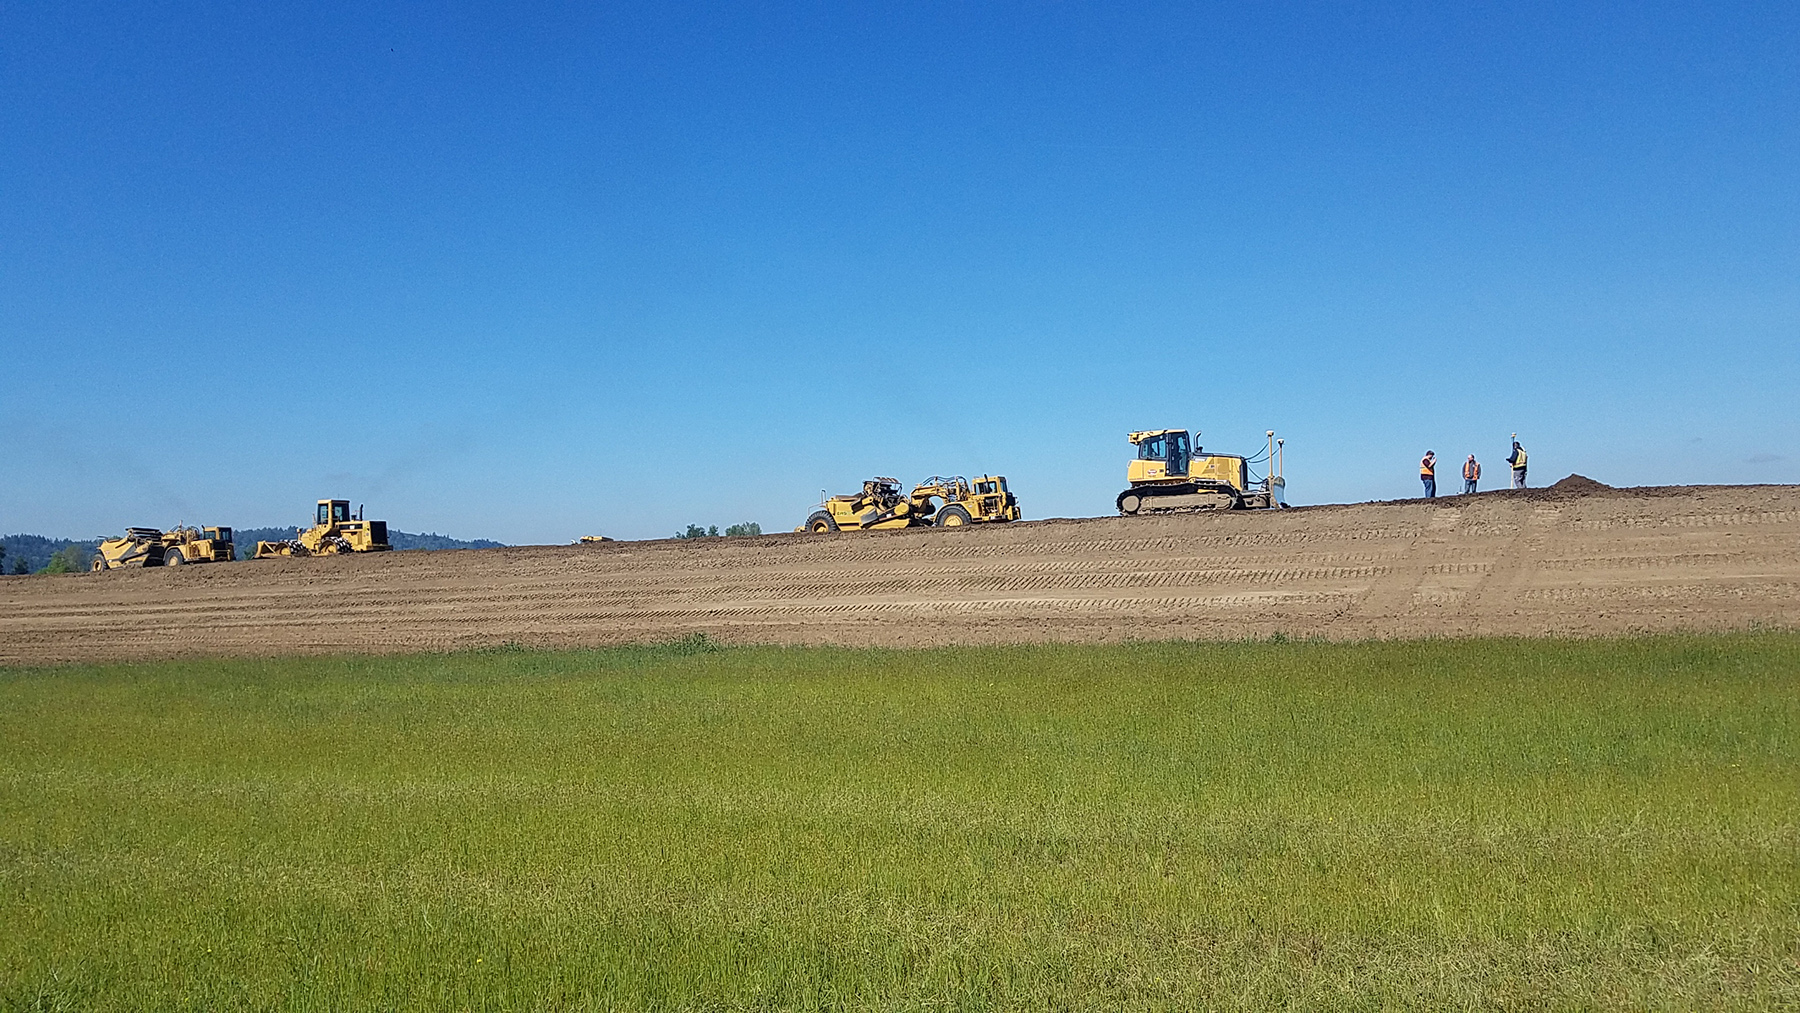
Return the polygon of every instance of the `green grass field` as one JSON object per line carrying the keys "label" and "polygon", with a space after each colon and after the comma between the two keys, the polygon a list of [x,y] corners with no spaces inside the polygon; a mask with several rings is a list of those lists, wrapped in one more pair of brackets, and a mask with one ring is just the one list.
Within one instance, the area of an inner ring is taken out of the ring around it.
{"label": "green grass field", "polygon": [[902,651],[673,647],[0,670],[0,1009],[1764,1009],[1800,1007],[1800,635],[1768,634],[1605,641],[1183,644]]}

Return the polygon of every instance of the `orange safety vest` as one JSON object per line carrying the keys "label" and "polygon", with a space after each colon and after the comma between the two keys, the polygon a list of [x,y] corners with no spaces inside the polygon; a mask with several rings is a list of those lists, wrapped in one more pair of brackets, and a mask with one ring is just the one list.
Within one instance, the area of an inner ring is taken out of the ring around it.
{"label": "orange safety vest", "polygon": [[1478,462],[1472,460],[1466,462],[1463,469],[1463,477],[1467,480],[1474,481],[1479,479],[1480,475],[1480,466]]}
{"label": "orange safety vest", "polygon": [[1429,457],[1421,460],[1420,472],[1421,476],[1430,477],[1434,476],[1434,462]]}

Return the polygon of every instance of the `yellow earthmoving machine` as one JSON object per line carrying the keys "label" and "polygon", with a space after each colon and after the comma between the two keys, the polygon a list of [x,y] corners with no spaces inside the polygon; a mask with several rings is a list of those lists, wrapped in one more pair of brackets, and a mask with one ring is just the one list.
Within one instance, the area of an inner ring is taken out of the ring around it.
{"label": "yellow earthmoving machine", "polygon": [[1128,469],[1128,488],[1116,497],[1116,507],[1122,515],[1177,513],[1217,510],[1279,508],[1285,506],[1285,480],[1282,470],[1283,442],[1270,431],[1266,458],[1257,458],[1269,462],[1269,477],[1254,479],[1248,466],[1254,461],[1238,455],[1206,454],[1198,444],[1198,430],[1191,445],[1186,430],[1155,430],[1129,433],[1128,439],[1138,450]]}
{"label": "yellow earthmoving machine", "polygon": [[929,526],[932,522],[931,511],[918,511],[912,501],[901,493],[899,479],[878,476],[865,482],[861,493],[828,497],[798,530],[817,534],[845,530],[869,530]]}
{"label": "yellow earthmoving machine", "polygon": [[[1015,496],[1009,491],[1004,476],[979,476],[972,482],[960,476],[932,476],[915,486],[909,498],[914,507],[932,515],[936,526],[953,527],[971,524],[1019,520],[1022,515]],[[932,500],[941,500],[941,505],[933,507]]]}
{"label": "yellow earthmoving machine", "polygon": [[101,542],[89,568],[94,572],[129,567],[161,566],[164,562],[163,532],[155,528],[129,527],[122,538],[107,539]]}
{"label": "yellow earthmoving machine", "polygon": [[348,500],[318,500],[314,526],[299,534],[296,539],[279,541],[259,541],[254,558],[260,559],[284,556],[305,556],[386,551],[390,549],[386,521],[364,521],[360,507],[353,517]]}
{"label": "yellow earthmoving machine", "polygon": [[915,486],[911,493],[903,496],[899,479],[878,476],[865,482],[861,493],[828,497],[797,531],[824,533],[842,530],[881,530],[938,525],[948,527],[1019,519],[1021,515],[1015,496],[1008,490],[1004,476],[980,476],[972,482],[962,477],[933,476]]}
{"label": "yellow earthmoving machine", "polygon": [[212,526],[201,529],[182,525],[161,535],[164,547],[162,563],[166,566],[176,566],[188,563],[232,561],[235,557],[232,531],[230,527]]}

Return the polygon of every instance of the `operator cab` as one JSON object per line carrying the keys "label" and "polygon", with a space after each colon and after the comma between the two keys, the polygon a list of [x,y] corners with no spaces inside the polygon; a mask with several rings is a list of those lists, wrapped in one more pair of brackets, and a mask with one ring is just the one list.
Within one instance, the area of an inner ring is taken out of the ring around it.
{"label": "operator cab", "polygon": [[211,540],[228,542],[232,540],[233,534],[231,527],[209,527],[205,529],[206,537]]}
{"label": "operator cab", "polygon": [[322,525],[346,522],[354,519],[351,515],[349,508],[350,504],[348,500],[320,500],[317,506],[317,524]]}
{"label": "operator cab", "polygon": [[1138,459],[1144,461],[1161,462],[1165,464],[1164,474],[1168,476],[1182,476],[1187,474],[1191,455],[1189,437],[1186,431],[1175,430],[1140,435],[1135,441],[1138,448]]}

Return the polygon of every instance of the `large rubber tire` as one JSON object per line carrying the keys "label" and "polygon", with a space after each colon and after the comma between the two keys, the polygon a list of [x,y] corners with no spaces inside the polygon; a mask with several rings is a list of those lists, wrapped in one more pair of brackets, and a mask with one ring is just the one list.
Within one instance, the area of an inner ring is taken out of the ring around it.
{"label": "large rubber tire", "polygon": [[808,533],[819,534],[838,532],[838,525],[827,511],[816,511],[808,519],[806,526]]}
{"label": "large rubber tire", "polygon": [[178,566],[183,565],[186,561],[185,557],[181,550],[172,548],[165,552],[163,558],[163,566]]}
{"label": "large rubber tire", "polygon": [[104,572],[107,568],[104,556],[96,554],[90,565],[90,572]]}
{"label": "large rubber tire", "polygon": [[938,527],[951,527],[966,526],[972,522],[971,516],[965,508],[959,505],[951,504],[938,511],[935,522]]}

